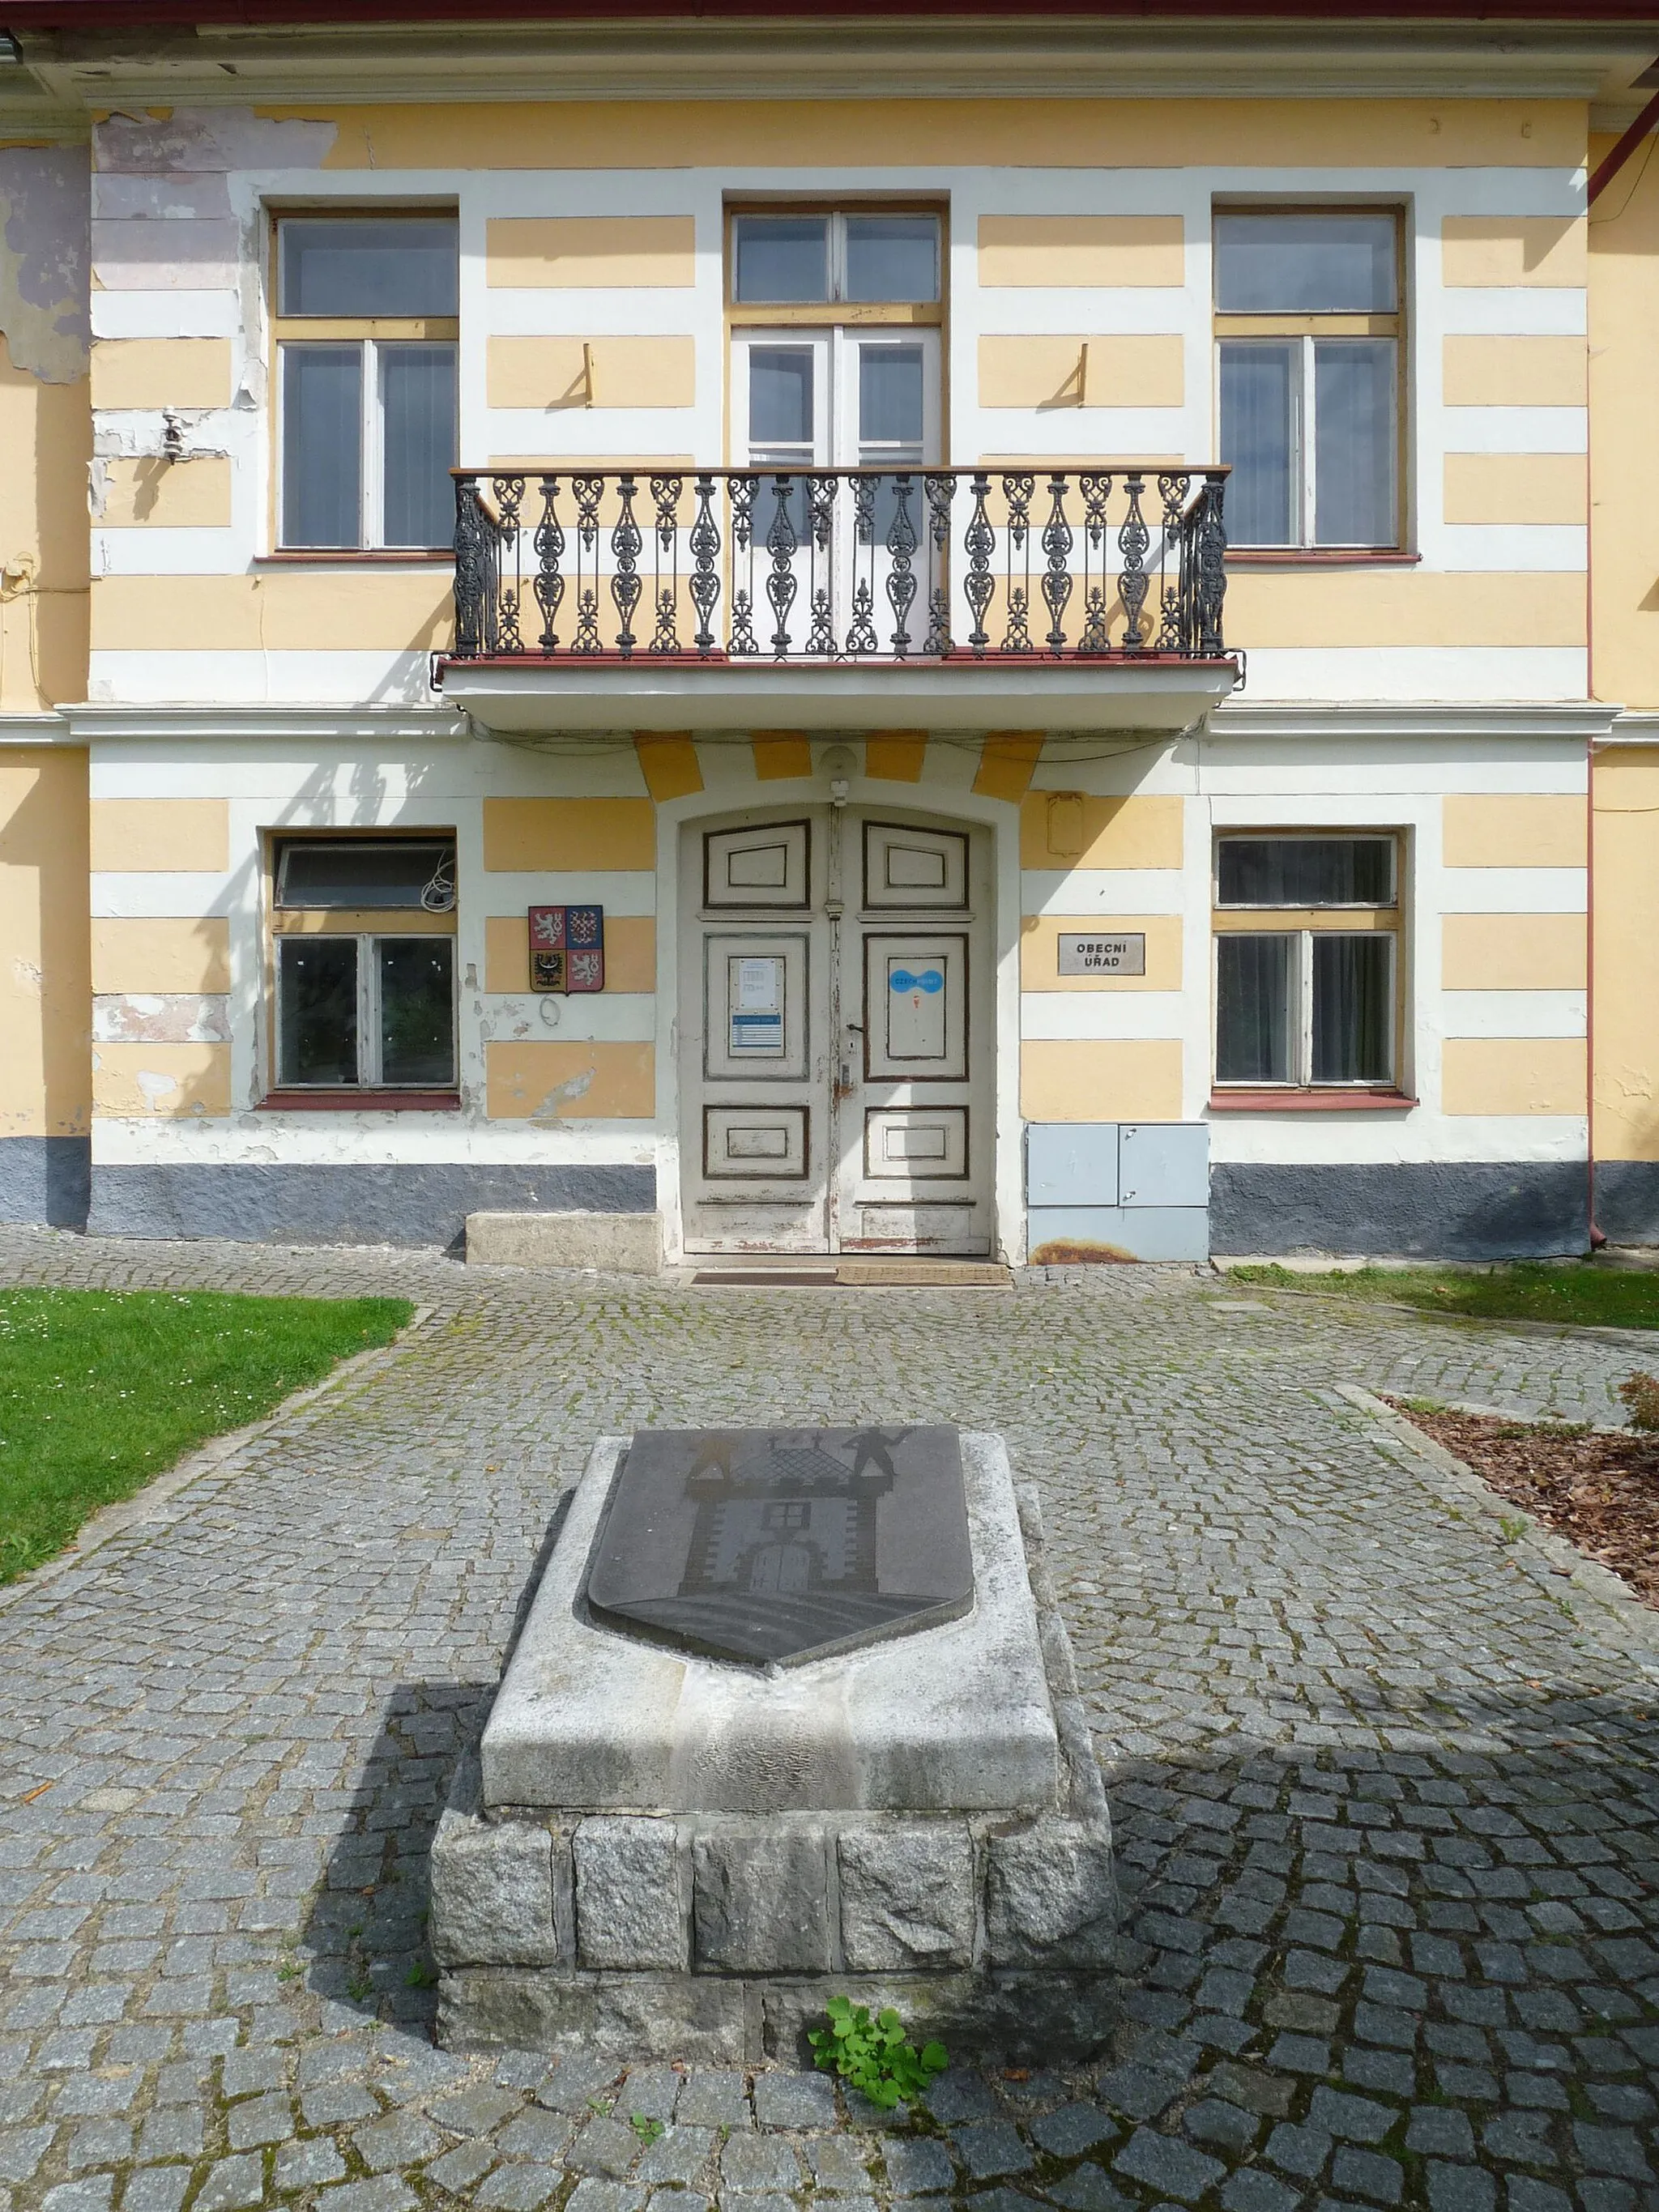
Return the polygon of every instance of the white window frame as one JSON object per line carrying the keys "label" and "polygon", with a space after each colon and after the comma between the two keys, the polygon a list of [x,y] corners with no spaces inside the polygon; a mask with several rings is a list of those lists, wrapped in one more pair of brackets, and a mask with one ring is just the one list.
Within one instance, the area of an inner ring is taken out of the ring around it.
{"label": "white window frame", "polygon": [[[872,468],[892,472],[938,467],[942,447],[941,331],[933,325],[848,325],[761,327],[744,325],[731,333],[732,448],[738,466],[784,470]],[[811,350],[820,368],[815,369],[814,430],[811,458],[773,459],[780,447],[764,448],[769,459],[756,460],[749,439],[749,355],[757,348]],[[923,354],[924,405],[921,452],[860,441],[858,349],[865,348],[920,347]]]}
{"label": "white window frame", "polygon": [[[936,209],[890,206],[874,204],[833,210],[811,209],[801,211],[806,218],[828,222],[827,289],[823,301],[789,303],[805,310],[820,303],[826,307],[854,306],[890,307],[908,304],[934,306],[942,299],[944,282],[944,219]],[[933,289],[926,301],[913,302],[849,302],[847,297],[847,248],[848,221],[887,216],[932,221],[934,224],[935,262]],[[731,210],[728,251],[732,275],[731,281],[735,296],[738,224],[745,220],[765,220],[769,214],[787,215],[789,210],[752,206]],[[764,308],[766,302],[738,302],[748,308]]]}
{"label": "white window frame", "polygon": [[[459,344],[454,339],[319,337],[313,339],[287,337],[279,341],[276,387],[276,518],[279,550],[319,555],[368,550],[406,553],[412,556],[447,550],[444,546],[390,544],[385,536],[385,449],[381,359],[386,350],[446,347],[451,353],[455,373],[458,428],[459,410]],[[285,357],[290,352],[315,348],[340,351],[350,346],[360,354],[360,487],[358,538],[356,546],[336,548],[298,544],[289,541],[285,531],[287,417]]]}
{"label": "white window frame", "polygon": [[[1212,915],[1260,916],[1261,926],[1235,929],[1212,928],[1212,1004],[1211,1046],[1213,1087],[1218,1091],[1272,1091],[1287,1095],[1308,1090],[1392,1093],[1399,1086],[1404,1039],[1399,988],[1402,927],[1401,838],[1398,830],[1358,826],[1297,830],[1253,826],[1221,830],[1213,839],[1211,891]],[[1386,996],[1389,1010],[1387,1073],[1362,1079],[1316,1080],[1313,1073],[1314,984],[1313,940],[1317,937],[1382,938],[1388,943]],[[1221,901],[1220,862],[1224,843],[1309,842],[1383,844],[1389,854],[1388,896],[1381,900],[1314,902],[1303,909],[1291,905]],[[1289,1078],[1280,1081],[1262,1078],[1223,1078],[1219,1072],[1220,946],[1224,938],[1267,937],[1292,939],[1288,1013],[1291,1024]],[[1302,912],[1394,915],[1395,927],[1366,930],[1272,926],[1272,916]]]}
{"label": "white window frame", "polygon": [[[454,951],[455,939],[446,933],[420,933],[386,930],[372,933],[323,930],[279,933],[275,965],[276,1088],[282,1091],[454,1091],[459,1083],[459,967]],[[284,949],[289,945],[304,946],[326,941],[355,943],[356,949],[356,1010],[359,1068],[356,1082],[319,1084],[288,1076],[281,1066]],[[450,1012],[451,1060],[448,1077],[412,1083],[387,1080],[382,1074],[381,1005],[380,970],[375,949],[386,943],[430,945],[435,939],[450,945]]]}

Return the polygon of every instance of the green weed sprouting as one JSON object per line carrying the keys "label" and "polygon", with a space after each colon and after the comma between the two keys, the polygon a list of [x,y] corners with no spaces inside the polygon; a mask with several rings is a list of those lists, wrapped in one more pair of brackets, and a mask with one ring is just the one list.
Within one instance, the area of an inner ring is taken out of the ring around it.
{"label": "green weed sprouting", "polygon": [[828,2026],[808,2033],[818,2069],[836,2074],[879,2109],[888,2109],[925,2089],[929,2080],[948,2066],[948,2055],[943,2044],[930,2040],[919,2053],[907,2039],[897,2012],[886,2008],[872,2020],[867,2007],[854,2007],[849,1998],[840,1996],[828,2000]]}

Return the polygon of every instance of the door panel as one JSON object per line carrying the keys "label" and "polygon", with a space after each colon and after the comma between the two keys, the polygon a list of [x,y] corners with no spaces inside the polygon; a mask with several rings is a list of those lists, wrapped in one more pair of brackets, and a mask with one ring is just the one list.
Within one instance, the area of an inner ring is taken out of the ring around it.
{"label": "door panel", "polygon": [[871,1081],[963,1081],[968,1076],[967,1004],[968,939],[961,935],[892,934],[872,932],[866,935],[866,1073]]}
{"label": "door panel", "polygon": [[679,1036],[684,1224],[687,1251],[835,1250],[981,1254],[994,1248],[990,851],[987,835],[823,808],[789,818],[690,826],[684,833]]}

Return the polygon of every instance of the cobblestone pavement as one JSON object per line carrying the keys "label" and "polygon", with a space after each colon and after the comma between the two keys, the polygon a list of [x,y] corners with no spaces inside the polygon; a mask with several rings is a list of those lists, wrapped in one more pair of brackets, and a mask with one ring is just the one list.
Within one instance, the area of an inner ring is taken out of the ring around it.
{"label": "cobblestone pavement", "polygon": [[[1022,1280],[1014,1291],[750,1291],[467,1271],[430,1256],[105,1243],[0,1231],[0,1280],[335,1291],[398,1289],[437,1310],[411,1340],[278,1423],[97,1550],[0,1601],[0,2212],[230,2212],[281,2203],[356,2212],[468,2203],[507,2212],[857,2212],[951,2197],[988,2212],[1116,2212],[1163,2203],[1255,2212],[1346,2205],[1464,2212],[1631,2212],[1659,2205],[1659,1657],[1627,1616],[1584,1596],[1339,1395],[1342,1383],[1601,1420],[1640,1352],[1626,1345],[1252,1293],[1190,1270],[1115,1269]],[[1044,1497],[1051,1551],[1117,1819],[1127,1902],[1121,2033],[1090,2072],[953,2069],[921,2110],[885,2120],[839,2108],[821,2076],[607,2066],[435,2052],[422,1917],[424,1850],[457,1746],[478,1725],[550,1506],[597,1433],[647,1423],[896,1419],[997,1427]]]}

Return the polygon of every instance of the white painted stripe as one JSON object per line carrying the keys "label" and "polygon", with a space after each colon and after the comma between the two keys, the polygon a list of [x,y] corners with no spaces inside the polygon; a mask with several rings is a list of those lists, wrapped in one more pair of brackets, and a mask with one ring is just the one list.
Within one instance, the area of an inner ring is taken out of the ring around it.
{"label": "white painted stripe", "polygon": [[576,1128],[559,1123],[487,1122],[459,1111],[425,1113],[411,1109],[360,1113],[331,1109],[244,1114],[216,1121],[95,1119],[92,1156],[102,1165],[169,1164],[209,1165],[244,1160],[296,1164],[551,1164],[571,1163],[651,1164],[655,1151],[650,1124],[628,1121]]}
{"label": "white painted stripe", "polygon": [[[1588,413],[1584,408],[1558,406],[1455,406],[1437,410],[1443,450],[1451,452],[1531,453],[1539,453],[1585,452],[1588,441]],[[1419,463],[1432,460],[1433,443],[1424,441]]]}
{"label": "white painted stripe", "polygon": [[1105,870],[1079,868],[1071,872],[1025,870],[1021,878],[1022,911],[1027,915],[1114,915],[1182,913],[1187,902],[1182,870]]}
{"label": "white painted stripe", "polygon": [[527,1042],[543,1041],[654,1042],[656,1031],[656,1007],[653,995],[606,992],[603,994],[513,997],[493,994],[483,996],[480,1036],[484,1042]]}
{"label": "white painted stripe", "polygon": [[580,872],[549,869],[544,872],[483,872],[477,879],[475,902],[489,914],[521,916],[529,904],[598,902],[610,914],[635,916],[652,915],[655,911],[655,874],[646,872]]}
{"label": "white painted stripe", "polygon": [[1582,868],[1445,868],[1441,872],[1439,908],[1443,913],[1582,914],[1586,909],[1587,872]]}
{"label": "white painted stripe", "polygon": [[1587,329],[1587,293],[1584,289],[1559,286],[1529,287],[1443,287],[1439,302],[1441,326],[1447,333],[1509,335],[1584,335]]}
{"label": "white painted stripe", "polygon": [[1035,335],[1056,334],[1182,334],[1193,317],[1193,300],[1189,290],[1174,287],[1005,288],[976,286],[972,309],[976,331],[981,334]]}
{"label": "white painted stripe", "polygon": [[1443,525],[1424,534],[1423,551],[1436,568],[1451,572],[1511,572],[1581,573],[1588,562],[1588,531],[1583,526],[1507,525]]}
{"label": "white painted stripe", "polygon": [[1528,1038],[1583,1037],[1585,1032],[1586,994],[1582,990],[1457,990],[1443,992],[1441,1024],[1443,1035],[1454,1038]]}
{"label": "white painted stripe", "polygon": [[94,651],[90,658],[88,698],[95,703],[172,704],[191,700],[247,705],[268,702],[313,703],[347,707],[371,701],[377,705],[431,704],[427,654],[420,652],[279,652],[190,651]]}
{"label": "white painted stripe", "polygon": [[642,286],[599,288],[484,288],[483,326],[485,336],[530,336],[566,338],[574,333],[586,338],[698,333],[703,325],[705,288]]}
{"label": "white painted stripe", "polygon": [[243,533],[230,526],[171,526],[149,525],[92,530],[94,573],[118,576],[216,575],[235,573],[245,568],[248,549]]}
{"label": "white painted stripe", "polygon": [[1021,1036],[1025,1038],[1069,1041],[1126,1039],[1180,1040],[1186,1023],[1187,1006],[1182,992],[1024,992],[1021,1000]]}
{"label": "white painted stripe", "polygon": [[1303,1111],[1216,1113],[1209,1116],[1212,1164],[1453,1163],[1582,1161],[1586,1139],[1585,1116],[1447,1116],[1420,1108],[1368,1115],[1348,1109],[1323,1115]]}
{"label": "white painted stripe", "polygon": [[[1375,645],[1317,648],[1259,648],[1248,650],[1249,695],[1254,700],[1333,701],[1351,698],[1386,701],[1452,702],[1583,700],[1586,695],[1586,653],[1579,647],[1391,647]],[[1248,637],[1235,641],[1249,648]]]}
{"label": "white painted stripe", "polygon": [[239,295],[234,287],[161,292],[151,290],[94,290],[90,295],[92,335],[100,338],[237,337],[242,327]]}
{"label": "white painted stripe", "polygon": [[216,917],[241,912],[248,896],[249,870],[225,874],[189,872],[93,872],[90,880],[90,912],[93,918]]}

